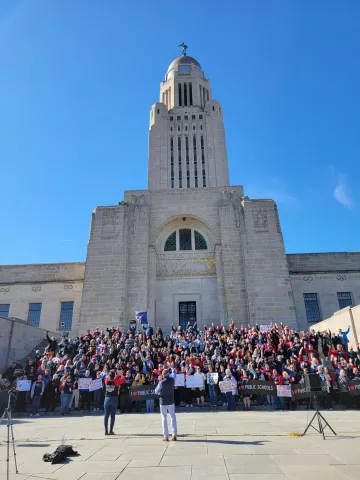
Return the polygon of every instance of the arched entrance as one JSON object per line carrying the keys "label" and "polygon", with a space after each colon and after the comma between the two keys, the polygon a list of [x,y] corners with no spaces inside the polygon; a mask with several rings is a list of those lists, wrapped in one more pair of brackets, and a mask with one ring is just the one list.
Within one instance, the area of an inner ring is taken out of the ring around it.
{"label": "arched entrance", "polygon": [[166,332],[173,326],[181,325],[185,328],[188,322],[192,323],[196,321],[199,327],[218,322],[220,317],[219,310],[219,298],[213,237],[210,228],[200,219],[193,216],[186,215],[175,217],[167,221],[161,228],[157,237],[156,250],[156,325],[162,327]]}

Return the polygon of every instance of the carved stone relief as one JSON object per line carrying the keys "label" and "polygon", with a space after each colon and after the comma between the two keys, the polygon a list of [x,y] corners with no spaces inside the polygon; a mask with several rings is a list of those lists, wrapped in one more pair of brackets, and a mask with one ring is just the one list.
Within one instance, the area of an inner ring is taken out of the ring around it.
{"label": "carved stone relief", "polygon": [[179,257],[169,257],[165,255],[158,255],[157,260],[157,276],[160,277],[185,276],[216,276],[216,262],[214,257],[199,258]]}
{"label": "carved stone relief", "polygon": [[267,231],[268,227],[268,221],[266,209],[262,208],[253,208],[252,212],[254,227],[256,231]]}

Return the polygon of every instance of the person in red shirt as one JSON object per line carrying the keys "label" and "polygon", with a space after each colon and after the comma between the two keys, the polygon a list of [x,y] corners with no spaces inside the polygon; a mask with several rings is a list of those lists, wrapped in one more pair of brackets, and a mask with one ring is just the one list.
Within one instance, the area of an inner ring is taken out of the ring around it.
{"label": "person in red shirt", "polygon": [[[105,381],[105,389],[104,412],[105,412],[104,417],[105,435],[113,435],[115,434],[113,430],[115,422],[115,417],[118,404],[119,386],[125,382],[125,377],[120,377],[119,375],[115,375],[115,371],[110,371],[109,375]],[[109,416],[111,416],[110,425],[110,432],[108,429],[108,424]]]}

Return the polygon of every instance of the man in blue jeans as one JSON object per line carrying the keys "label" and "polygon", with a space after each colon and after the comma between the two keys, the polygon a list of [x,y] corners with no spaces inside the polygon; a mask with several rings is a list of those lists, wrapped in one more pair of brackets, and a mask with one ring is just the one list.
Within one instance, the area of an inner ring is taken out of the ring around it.
{"label": "man in blue jeans", "polygon": [[[104,417],[105,435],[115,435],[113,430],[115,422],[115,417],[118,404],[119,386],[125,382],[126,378],[124,377],[120,378],[119,374],[115,376],[115,371],[110,371],[109,375],[105,381],[105,392],[104,409],[105,415]],[[110,424],[110,432],[108,429],[108,425],[109,417],[111,417]]]}
{"label": "man in blue jeans", "polygon": [[67,375],[67,376],[60,386],[61,393],[60,398],[60,402],[61,404],[60,409],[60,413],[63,417],[66,414],[70,414],[70,404],[72,399],[73,389],[73,381],[71,375]]}
{"label": "man in blue jeans", "polygon": [[30,394],[32,401],[32,411],[30,415],[30,416],[34,416],[38,417],[40,416],[38,412],[40,405],[41,399],[44,392],[45,385],[43,381],[42,380],[42,375],[38,375],[37,379],[33,384],[30,393]]}

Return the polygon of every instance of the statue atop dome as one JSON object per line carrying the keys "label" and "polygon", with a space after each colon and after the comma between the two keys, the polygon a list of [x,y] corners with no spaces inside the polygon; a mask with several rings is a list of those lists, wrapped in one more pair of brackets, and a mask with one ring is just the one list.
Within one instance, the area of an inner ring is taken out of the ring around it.
{"label": "statue atop dome", "polygon": [[188,46],[183,42],[179,45],[178,46],[178,47],[182,47],[182,55],[185,56],[187,55],[186,50],[187,52]]}

